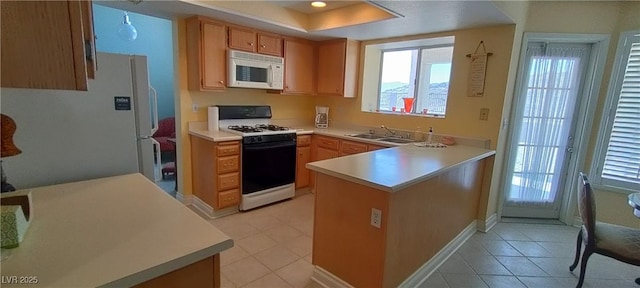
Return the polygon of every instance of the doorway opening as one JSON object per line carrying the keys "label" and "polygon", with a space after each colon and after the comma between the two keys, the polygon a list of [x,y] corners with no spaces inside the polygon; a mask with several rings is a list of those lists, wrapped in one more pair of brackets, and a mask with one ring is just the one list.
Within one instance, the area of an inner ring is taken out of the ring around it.
{"label": "doorway opening", "polygon": [[[93,3],[93,16],[96,38],[96,51],[101,52],[133,55],[145,55],[147,59],[149,83],[157,95],[157,103],[149,103],[156,108],[159,128],[153,138],[160,141],[160,150],[155,159],[155,172],[156,184],[175,198],[177,192],[175,162],[176,155],[175,151],[176,147],[175,142],[166,141],[175,137],[175,90],[173,28],[173,24],[171,20],[131,12],[127,12],[128,17],[137,32],[137,37],[133,40],[119,34],[119,27],[122,23],[126,11]],[[98,58],[98,70],[100,64]]]}

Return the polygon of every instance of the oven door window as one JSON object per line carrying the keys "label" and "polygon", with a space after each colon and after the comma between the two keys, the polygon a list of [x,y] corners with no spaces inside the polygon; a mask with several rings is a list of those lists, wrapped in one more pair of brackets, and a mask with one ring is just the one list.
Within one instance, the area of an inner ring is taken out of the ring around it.
{"label": "oven door window", "polygon": [[286,141],[284,142],[278,142],[254,144],[247,144],[243,145],[242,165],[242,194],[248,194],[293,183],[295,180],[296,158],[296,146],[295,141]]}

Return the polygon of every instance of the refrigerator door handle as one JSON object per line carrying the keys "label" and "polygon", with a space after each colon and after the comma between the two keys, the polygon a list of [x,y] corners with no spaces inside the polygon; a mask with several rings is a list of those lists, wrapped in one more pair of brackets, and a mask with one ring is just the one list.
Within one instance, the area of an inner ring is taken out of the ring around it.
{"label": "refrigerator door handle", "polygon": [[153,102],[150,108],[151,108],[153,117],[152,118],[152,122],[151,133],[152,135],[157,131],[159,126],[158,121],[158,102],[157,93],[155,89],[151,86],[149,86],[149,89],[151,97],[152,102]]}
{"label": "refrigerator door handle", "polygon": [[[157,161],[161,164],[161,158],[160,143],[154,139],[152,138],[147,138],[150,139],[154,148],[153,150],[155,151]],[[162,180],[161,172],[161,168],[159,169],[154,169],[154,174],[155,182]]]}

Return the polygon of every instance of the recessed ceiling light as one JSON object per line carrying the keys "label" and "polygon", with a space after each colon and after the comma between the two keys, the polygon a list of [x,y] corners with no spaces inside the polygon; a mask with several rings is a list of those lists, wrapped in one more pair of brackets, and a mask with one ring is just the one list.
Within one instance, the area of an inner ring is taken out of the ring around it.
{"label": "recessed ceiling light", "polygon": [[321,1],[315,1],[311,3],[311,6],[318,8],[321,8],[326,6],[326,3]]}

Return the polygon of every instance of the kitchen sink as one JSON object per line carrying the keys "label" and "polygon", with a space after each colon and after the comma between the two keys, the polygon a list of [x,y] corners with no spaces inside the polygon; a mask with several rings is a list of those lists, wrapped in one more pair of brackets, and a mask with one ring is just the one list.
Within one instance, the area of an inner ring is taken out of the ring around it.
{"label": "kitchen sink", "polygon": [[383,138],[379,139],[375,139],[378,141],[388,142],[401,144],[410,143],[414,142],[415,141],[410,139],[396,138]]}
{"label": "kitchen sink", "polygon": [[349,136],[358,138],[369,139],[373,139],[377,140],[381,138],[384,138],[384,136],[374,135],[375,134],[362,133],[364,134],[360,134],[348,135]]}

